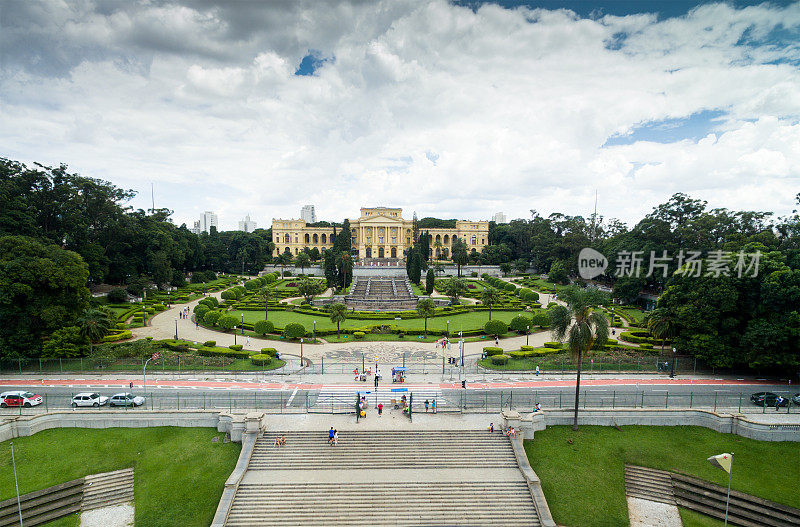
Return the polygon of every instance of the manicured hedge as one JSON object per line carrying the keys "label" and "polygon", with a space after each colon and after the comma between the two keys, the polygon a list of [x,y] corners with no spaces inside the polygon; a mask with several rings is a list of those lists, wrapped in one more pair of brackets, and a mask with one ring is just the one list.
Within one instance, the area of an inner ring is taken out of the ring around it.
{"label": "manicured hedge", "polygon": [[209,311],[203,315],[202,320],[206,323],[212,326],[216,325],[222,315],[219,311]]}
{"label": "manicured hedge", "polygon": [[501,354],[503,353],[503,349],[499,347],[488,346],[490,347],[485,347],[484,346],[483,351],[487,357]]}
{"label": "manicured hedge", "polygon": [[562,347],[562,343],[558,342],[545,342],[544,345],[545,348],[557,349],[561,349]]}
{"label": "manicured hedge", "polygon": [[109,334],[105,336],[101,339],[101,342],[114,342],[118,341],[132,338],[132,332],[129,330],[122,330],[120,331],[116,331]]}
{"label": "manicured hedge", "polygon": [[278,355],[278,351],[274,348],[273,348],[267,347],[269,348],[262,348],[261,350],[261,354],[270,356],[275,357],[279,356]]}
{"label": "manicured hedge", "polygon": [[236,351],[240,351],[243,349],[243,345],[240,345],[237,344],[233,345],[229,345],[229,349]]}
{"label": "manicured hedge", "polygon": [[251,356],[250,355],[250,360],[253,365],[260,366],[264,366],[269,365],[272,361],[273,357],[269,355],[265,354],[256,354]]}
{"label": "manicured hedge", "polygon": [[491,360],[492,364],[500,365],[504,365],[507,364],[510,357],[507,355],[502,354],[498,355],[495,355],[491,356]]}
{"label": "manicured hedge", "polygon": [[365,337],[365,333],[361,331],[357,331],[353,332],[353,337],[357,339],[362,339]]}
{"label": "manicured hedge", "polygon": [[255,332],[262,335],[274,332],[274,326],[272,322],[267,320],[260,320],[255,323],[253,327]]}
{"label": "manicured hedge", "polygon": [[283,333],[283,337],[291,339],[296,339],[300,338],[304,336],[306,331],[304,325],[297,323],[288,323],[284,328]]}
{"label": "manicured hedge", "polygon": [[508,325],[504,322],[500,320],[490,320],[485,323],[484,330],[487,335],[502,335],[508,332]]}
{"label": "manicured hedge", "polygon": [[216,346],[216,341],[212,340],[211,340],[204,342],[203,346],[204,345],[206,347],[212,347]]}
{"label": "manicured hedge", "polygon": [[203,346],[197,350],[197,354],[201,356],[224,356],[234,358],[249,358],[250,354],[246,351],[239,351],[216,347],[212,348]]}

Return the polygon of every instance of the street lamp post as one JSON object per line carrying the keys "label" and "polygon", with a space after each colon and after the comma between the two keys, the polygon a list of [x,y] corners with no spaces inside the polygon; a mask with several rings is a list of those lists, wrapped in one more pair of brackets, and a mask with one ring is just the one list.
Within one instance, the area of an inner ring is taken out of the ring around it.
{"label": "street lamp post", "polygon": [[244,316],[242,312],[241,315],[241,326],[242,335],[244,335],[243,317]]}
{"label": "street lamp post", "polygon": [[674,346],[672,349],[673,356],[672,357],[671,369],[670,374],[670,378],[674,378],[675,367],[676,355],[676,349]]}
{"label": "street lamp post", "polygon": [[303,343],[304,339],[302,337],[300,340],[300,366],[302,369],[303,365]]}
{"label": "street lamp post", "polygon": [[446,332],[448,339],[449,337],[449,320],[446,321],[447,325],[447,332]]}
{"label": "street lamp post", "polygon": [[234,345],[238,344],[237,343],[236,334],[236,326],[233,327]]}
{"label": "street lamp post", "polygon": [[316,343],[316,334],[315,330],[316,326],[316,320],[313,320],[313,342]]}
{"label": "street lamp post", "polygon": [[177,342],[178,338],[178,318],[176,317],[174,318],[175,322],[175,339]]}
{"label": "street lamp post", "polygon": [[526,326],[526,346],[529,345],[529,337],[530,325]]}

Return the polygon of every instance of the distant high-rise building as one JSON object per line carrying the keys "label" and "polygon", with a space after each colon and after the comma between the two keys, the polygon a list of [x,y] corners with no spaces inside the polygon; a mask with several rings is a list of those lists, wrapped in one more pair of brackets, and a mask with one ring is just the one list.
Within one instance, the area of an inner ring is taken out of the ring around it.
{"label": "distant high-rise building", "polygon": [[201,226],[203,232],[210,233],[211,227],[215,227],[218,231],[218,218],[216,214],[210,211],[205,211],[201,220]]}
{"label": "distant high-rise building", "polygon": [[195,222],[194,220],[193,227],[189,230],[196,235],[199,235],[202,231],[201,225],[201,221],[200,220],[196,220]]}
{"label": "distant high-rise building", "polygon": [[304,205],[301,210],[301,218],[308,223],[316,223],[317,219],[314,205]]}
{"label": "distant high-rise building", "polygon": [[498,212],[493,215],[492,220],[493,221],[497,224],[502,224],[507,223],[507,219],[506,215],[502,212]]}
{"label": "distant high-rise building", "polygon": [[238,222],[239,226],[238,230],[246,232],[251,233],[257,228],[257,222],[251,221],[249,213],[244,220]]}

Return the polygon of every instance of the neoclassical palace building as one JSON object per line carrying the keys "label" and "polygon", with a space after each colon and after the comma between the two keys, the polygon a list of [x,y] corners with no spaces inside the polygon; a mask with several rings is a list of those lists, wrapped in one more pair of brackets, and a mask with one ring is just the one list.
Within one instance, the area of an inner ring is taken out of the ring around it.
{"label": "neoclassical palace building", "polygon": [[[413,244],[412,235],[412,220],[407,220],[402,217],[402,208],[360,208],[360,216],[357,220],[349,219],[351,230],[352,254],[354,258],[395,258],[402,259]],[[275,255],[288,251],[295,256],[306,247],[310,249],[317,248],[322,252],[332,247],[333,227],[309,227],[304,219],[273,219],[272,230],[275,247]],[[474,249],[479,253],[488,243],[488,221],[466,221],[458,220],[454,228],[425,228],[420,230],[429,233],[430,238],[431,256],[449,260],[451,248],[454,238],[461,238],[467,246],[468,250]]]}

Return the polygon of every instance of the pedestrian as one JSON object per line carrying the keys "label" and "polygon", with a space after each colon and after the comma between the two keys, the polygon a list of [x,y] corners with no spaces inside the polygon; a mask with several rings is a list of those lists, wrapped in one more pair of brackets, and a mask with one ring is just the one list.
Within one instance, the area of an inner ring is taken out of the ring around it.
{"label": "pedestrian", "polygon": [[432,412],[435,413],[436,413],[436,401],[435,397],[432,401]]}
{"label": "pedestrian", "polygon": [[537,412],[541,411],[541,403],[537,402],[535,409],[536,413]]}
{"label": "pedestrian", "polygon": [[250,337],[249,334],[246,338],[246,343],[249,348],[250,342]]}
{"label": "pedestrian", "polygon": [[376,371],[376,374],[374,378],[374,385],[376,390],[377,390],[379,382],[379,376]]}
{"label": "pedestrian", "polygon": [[495,338],[495,344],[498,348],[499,346],[499,338],[497,335]]}
{"label": "pedestrian", "polygon": [[490,433],[493,433],[494,431],[494,427],[493,423],[490,423],[490,424],[488,429]]}
{"label": "pedestrian", "polygon": [[199,328],[199,324],[196,320],[196,330],[200,329]]}
{"label": "pedestrian", "polygon": [[540,371],[539,365],[537,365],[536,368],[535,373],[538,378]]}
{"label": "pedestrian", "polygon": [[334,446],[338,446],[338,430],[334,430]]}
{"label": "pedestrian", "polygon": [[428,399],[426,399],[424,403],[426,413],[427,411],[428,413],[430,403]]}
{"label": "pedestrian", "polygon": [[378,406],[378,416],[381,417],[383,408],[383,404],[381,403],[379,403]]}
{"label": "pedestrian", "polygon": [[612,328],[612,336],[616,335],[615,334],[615,329]]}
{"label": "pedestrian", "polygon": [[329,431],[329,442],[328,440],[329,445],[333,446],[335,431],[333,427],[331,427]]}
{"label": "pedestrian", "polygon": [[354,372],[354,380],[358,381],[359,379],[359,372],[358,368],[355,368],[353,374]]}
{"label": "pedestrian", "polygon": [[129,384],[129,388],[132,389],[133,389],[133,384],[132,380]]}
{"label": "pedestrian", "polygon": [[776,413],[779,409],[783,402],[783,397],[779,395],[776,399],[775,404]]}

